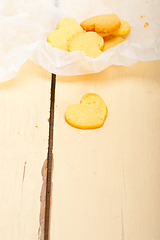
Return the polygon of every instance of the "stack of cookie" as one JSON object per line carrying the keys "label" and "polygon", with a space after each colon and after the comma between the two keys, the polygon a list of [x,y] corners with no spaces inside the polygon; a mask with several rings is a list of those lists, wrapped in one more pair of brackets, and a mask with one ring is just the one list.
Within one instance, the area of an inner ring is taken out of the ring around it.
{"label": "stack of cookie", "polygon": [[84,51],[85,55],[89,57],[95,58],[99,56],[103,52],[110,48],[115,46],[124,41],[123,36],[129,33],[131,28],[128,22],[119,18],[116,14],[106,14],[94,16],[83,21],[79,25],[76,20],[68,17],[62,19],[57,25],[56,29],[48,35],[47,40],[53,47],[62,49],[70,52],[75,51]]}

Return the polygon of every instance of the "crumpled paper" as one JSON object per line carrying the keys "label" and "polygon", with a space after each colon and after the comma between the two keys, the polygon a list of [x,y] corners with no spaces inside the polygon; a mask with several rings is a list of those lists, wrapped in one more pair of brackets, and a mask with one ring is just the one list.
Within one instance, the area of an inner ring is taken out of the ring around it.
{"label": "crumpled paper", "polygon": [[[60,0],[33,0],[19,0],[15,1],[11,0],[1,0],[0,9],[0,82],[6,81],[16,76],[19,69],[28,59],[41,66],[50,72],[59,75],[78,75],[96,73],[101,71],[112,65],[130,66],[138,61],[148,61],[160,59],[160,0],[137,0],[133,1],[129,0],[101,0],[97,1],[87,0],[72,0],[68,1]],[[54,48],[46,40],[49,33],[54,30],[61,18],[69,16],[74,18],[79,22],[91,16],[107,13],[115,13],[122,19],[127,20],[131,26],[131,31],[124,42],[115,47],[110,49],[103,53],[95,59],[86,57],[84,53],[80,51],[70,52]]]}

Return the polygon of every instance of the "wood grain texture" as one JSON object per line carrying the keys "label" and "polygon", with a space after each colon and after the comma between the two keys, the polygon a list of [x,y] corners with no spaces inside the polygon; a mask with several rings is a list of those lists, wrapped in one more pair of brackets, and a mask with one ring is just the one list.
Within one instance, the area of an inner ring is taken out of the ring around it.
{"label": "wood grain texture", "polygon": [[[51,227],[50,240],[119,240],[160,240],[160,234],[160,128],[160,61],[155,61],[151,62],[139,62],[130,67],[111,66],[101,73],[81,76],[64,77],[58,76],[56,86],[56,100],[54,138],[54,162],[53,185]],[[67,106],[73,103],[78,103],[83,95],[89,92],[94,92],[100,95],[106,103],[108,108],[108,116],[103,127],[95,130],[80,130],[72,127],[65,122],[64,113]]]}
{"label": "wood grain texture", "polygon": [[50,108],[50,96],[51,74],[39,66],[35,65],[31,61],[27,61],[20,69],[17,77],[7,82],[0,84],[0,167],[0,217],[1,221],[0,228],[0,239],[7,240],[21,240],[38,239],[40,223],[40,216],[41,206],[40,199],[43,180],[41,173],[41,170],[44,162],[47,157],[48,147],[49,118]]}

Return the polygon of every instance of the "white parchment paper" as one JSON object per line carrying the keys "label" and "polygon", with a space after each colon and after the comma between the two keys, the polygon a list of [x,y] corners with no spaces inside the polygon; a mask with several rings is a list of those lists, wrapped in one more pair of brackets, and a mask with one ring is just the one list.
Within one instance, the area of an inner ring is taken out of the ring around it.
{"label": "white parchment paper", "polygon": [[[1,0],[0,7],[0,82],[6,81],[16,76],[18,71],[24,62],[29,59],[50,72],[59,75],[79,75],[99,72],[111,65],[118,65],[129,66],[139,61],[148,61],[160,59],[160,0],[123,0],[101,0],[97,1],[87,0],[73,0],[67,1],[57,0],[53,1],[49,0],[5,0]],[[61,18],[69,16],[75,18],[79,23],[83,20],[91,16],[107,13],[115,13],[122,19],[127,20],[131,26],[131,31],[124,42],[115,47],[108,50],[95,59],[87,57],[83,52],[77,51],[71,53],[58,49],[52,47],[46,40],[49,33],[54,30]],[[148,26],[144,27],[147,22]]]}

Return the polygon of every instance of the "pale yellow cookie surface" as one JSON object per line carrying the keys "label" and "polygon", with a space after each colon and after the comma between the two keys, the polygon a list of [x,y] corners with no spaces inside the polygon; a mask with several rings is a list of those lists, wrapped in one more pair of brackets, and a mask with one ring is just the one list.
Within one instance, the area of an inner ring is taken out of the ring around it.
{"label": "pale yellow cookie surface", "polygon": [[131,28],[129,23],[126,21],[121,19],[120,21],[121,23],[120,27],[115,31],[112,33],[112,35],[117,36],[122,36],[127,35],[130,31]]}
{"label": "pale yellow cookie surface", "polygon": [[123,42],[125,40],[121,37],[108,37],[110,38],[107,37],[105,38],[104,39],[104,43],[103,52],[109,49],[110,48],[114,47]]}
{"label": "pale yellow cookie surface", "polygon": [[75,51],[84,51],[85,55],[89,57],[95,58],[99,56],[102,52],[103,47],[104,45],[104,41],[102,37],[98,34],[95,32],[85,32],[75,37],[72,41],[69,47],[69,50],[70,52]]}
{"label": "pale yellow cookie surface", "polygon": [[103,14],[105,15],[100,15],[94,16],[85,20],[80,23],[81,27],[86,31],[94,31],[98,33],[105,33],[105,35],[109,34],[114,31],[118,29],[120,25],[120,21],[119,17],[115,14]]}
{"label": "pale yellow cookie surface", "polygon": [[104,123],[108,113],[107,107],[104,101],[98,94],[92,93],[86,93],[82,98],[80,102],[80,104],[73,104],[67,107],[65,113],[65,119],[67,123],[76,128],[83,129],[93,129],[97,128],[102,127]]}
{"label": "pale yellow cookie surface", "polygon": [[83,33],[84,31],[81,27],[77,22],[75,19],[68,17],[61,19],[59,23],[57,25],[56,29],[49,34],[47,38],[47,40],[52,46],[53,47],[68,51],[69,44],[70,44],[74,37],[78,35],[79,34]]}

